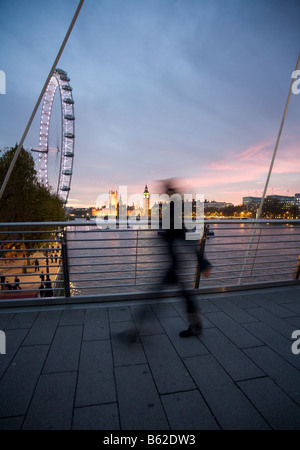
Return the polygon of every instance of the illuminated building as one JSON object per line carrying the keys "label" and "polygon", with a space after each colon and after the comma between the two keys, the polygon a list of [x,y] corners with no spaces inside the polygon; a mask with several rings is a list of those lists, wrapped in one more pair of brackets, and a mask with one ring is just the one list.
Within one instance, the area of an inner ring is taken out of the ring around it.
{"label": "illuminated building", "polygon": [[110,190],[112,191],[109,191],[109,209],[112,210],[117,209],[118,199],[118,192],[114,190]]}
{"label": "illuminated building", "polygon": [[145,185],[145,187],[143,195],[143,214],[146,216],[148,216],[150,208],[150,194],[147,185]]}

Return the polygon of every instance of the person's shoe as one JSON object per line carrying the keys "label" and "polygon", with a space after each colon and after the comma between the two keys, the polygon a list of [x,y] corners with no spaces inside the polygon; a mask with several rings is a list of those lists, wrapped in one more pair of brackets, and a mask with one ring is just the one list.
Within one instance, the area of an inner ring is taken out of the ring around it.
{"label": "person's shoe", "polygon": [[202,328],[201,326],[192,326],[194,327],[188,326],[190,327],[186,330],[184,330],[179,333],[180,337],[184,337],[197,336],[201,334]]}

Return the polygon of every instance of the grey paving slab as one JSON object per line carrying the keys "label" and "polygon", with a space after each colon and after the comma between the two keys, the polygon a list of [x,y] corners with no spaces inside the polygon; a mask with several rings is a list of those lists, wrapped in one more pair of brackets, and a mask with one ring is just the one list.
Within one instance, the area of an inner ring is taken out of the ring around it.
{"label": "grey paving slab", "polygon": [[160,394],[164,394],[186,390],[191,390],[195,388],[195,385],[182,361],[169,340],[166,335],[156,335],[154,336],[142,336],[141,339],[157,388]]}
{"label": "grey paving slab", "polygon": [[118,407],[117,403],[110,404],[89,406],[74,409],[74,413],[72,429],[75,430],[120,430],[119,419]]}
{"label": "grey paving slab", "polygon": [[286,307],[286,302],[282,305],[277,302],[273,302],[272,296],[266,294],[260,298],[256,300],[257,305],[262,307],[266,310],[271,312],[275,316],[277,316],[283,318],[291,317],[292,316],[296,314],[287,308]]}
{"label": "grey paving slab", "polygon": [[266,324],[284,336],[290,336],[294,329],[293,325],[292,325],[287,321],[283,319],[278,317],[277,315],[270,311],[265,309],[264,307],[259,307],[261,308],[253,308],[251,311],[254,316],[261,322],[265,323]]}
{"label": "grey paving slab", "polygon": [[70,307],[68,305],[66,310],[62,311],[61,319],[60,320],[60,326],[71,325],[82,325],[84,320],[85,310],[83,309],[73,309]]}
{"label": "grey paving slab", "polygon": [[113,306],[115,307],[111,307],[108,309],[109,317],[109,321],[112,322],[127,322],[133,319],[131,314],[130,307],[124,306],[119,306],[121,307]]}
{"label": "grey paving slab", "polygon": [[276,353],[280,355],[280,356],[298,369],[300,369],[300,358],[293,354],[291,350],[292,342],[291,335],[285,337],[281,334],[267,325],[263,323],[259,322],[260,323],[247,324],[244,326],[248,329]]}
{"label": "grey paving slab", "polygon": [[165,410],[172,430],[216,430],[220,429],[212,413],[203,399],[198,390],[182,392],[172,394],[164,395],[161,398]]}
{"label": "grey paving slab", "polygon": [[148,364],[134,365],[115,368],[116,381],[119,407],[121,430],[166,430],[170,428],[158,394]]}
{"label": "grey paving slab", "polygon": [[300,329],[300,315],[296,316],[286,319],[289,323],[293,325],[295,329]]}
{"label": "grey paving slab", "polygon": [[82,326],[78,325],[71,326],[62,326],[58,327],[55,336],[51,345],[47,359],[42,373],[59,372],[66,372],[76,370],[78,369],[79,356],[81,344],[82,332]]}
{"label": "grey paving slab", "polygon": [[[188,323],[186,307],[185,303],[181,302],[174,304],[174,307],[178,313],[179,316],[184,320],[187,325]],[[203,326],[204,329],[210,328],[215,326],[207,319],[205,312],[204,314],[204,312],[202,308],[201,310]]]}
{"label": "grey paving slab", "polygon": [[116,402],[116,396],[111,347],[111,341],[104,340],[106,341],[86,341],[82,343],[77,386],[75,401],[75,406],[82,406]]}
{"label": "grey paving slab", "polygon": [[251,378],[263,376],[264,374],[248,357],[219,330],[215,328],[205,330],[200,339],[208,349],[216,358],[223,367],[235,381]]}
{"label": "grey paving slab", "polygon": [[157,304],[152,304],[151,306],[155,314],[158,318],[169,317],[177,317],[178,315],[177,311],[174,308],[172,304],[173,303],[155,303]]}
{"label": "grey paving slab", "polygon": [[84,326],[83,335],[83,340],[91,340],[110,339],[110,334],[108,318],[108,312],[107,308],[98,308],[94,309],[87,309],[85,312]]}
{"label": "grey paving slab", "polygon": [[[193,301],[201,311],[204,315],[208,312],[215,312],[220,311],[220,308],[215,305],[212,300],[211,300],[197,296],[193,296]],[[186,317],[187,313],[187,309],[185,301],[183,301],[185,300],[173,303],[173,305],[175,309],[181,316]]]}
{"label": "grey paving slab", "polygon": [[76,372],[64,372],[66,373],[44,374],[40,378],[22,428],[25,430],[70,430],[73,411],[74,398],[76,383]]}
{"label": "grey paving slab", "polygon": [[0,314],[0,330],[4,330],[8,325],[11,320],[13,319],[14,315],[14,313],[2,313],[4,314]]}
{"label": "grey paving slab", "polygon": [[23,312],[25,313],[21,313],[15,314],[15,315],[11,321],[6,325],[5,329],[15,329],[26,328],[30,328],[38,315],[38,312]]}
{"label": "grey paving slab", "polygon": [[268,425],[246,397],[240,390],[231,378],[212,355],[206,355],[190,358],[186,358],[185,362],[195,381],[201,393],[221,428],[228,430],[233,430],[244,429],[251,430],[269,429]]}
{"label": "grey paving slab", "polygon": [[168,336],[179,355],[183,358],[189,356],[194,356],[198,355],[207,354],[208,352],[207,348],[205,347],[199,339],[195,338],[187,339],[183,339],[179,336],[179,332],[187,328],[186,324],[181,317],[171,317],[167,318],[160,318],[163,327]]}
{"label": "grey paving slab", "polygon": [[245,353],[279,386],[296,402],[300,405],[300,372],[268,347],[264,346],[245,350]]}
{"label": "grey paving slab", "polygon": [[183,318],[186,318],[187,313],[186,309],[186,305],[184,301],[180,301],[173,303],[173,306],[176,312],[181,316],[183,316]]}
{"label": "grey paving slab", "polygon": [[1,378],[9,366],[16,353],[24,340],[28,332],[28,329],[13,329],[11,330],[5,330],[6,346],[6,354],[0,354],[0,377]]}
{"label": "grey paving slab", "polygon": [[218,306],[219,310],[223,311],[231,317],[232,319],[241,324],[256,321],[255,317],[251,316],[251,310],[250,313],[245,311],[236,301],[235,303],[232,299],[226,298],[222,298],[224,299],[212,299],[211,302]]}
{"label": "grey paving slab", "polygon": [[49,311],[45,312],[40,312],[37,317],[35,321],[29,331],[24,342],[24,345],[50,344],[52,341],[57,327],[61,316],[61,311]]}
{"label": "grey paving slab", "polygon": [[297,298],[299,301],[300,291],[300,290],[295,288],[291,289],[281,288],[283,289],[278,289],[275,291],[267,291],[269,290],[264,291],[263,295],[265,299],[270,299],[274,302],[278,303],[279,304],[285,305],[285,303],[294,302]]}
{"label": "grey paving slab", "polygon": [[219,329],[239,348],[244,348],[262,345],[262,342],[250,333],[243,327],[225,313],[223,312],[217,312],[215,313],[210,313],[206,314],[210,321]]}
{"label": "grey paving slab", "polygon": [[216,312],[220,310],[219,306],[214,303],[214,299],[209,300],[204,298],[198,297],[197,302],[197,303],[201,309],[201,310],[203,313],[212,312]]}
{"label": "grey paving slab", "polygon": [[299,302],[295,303],[297,302],[285,303],[285,308],[295,313],[299,316],[300,314],[300,300]]}
{"label": "grey paving slab", "polygon": [[232,296],[230,296],[226,299],[229,299],[232,303],[241,308],[248,308],[257,307],[257,304],[254,299],[252,294],[249,294],[245,293],[243,294]]}
{"label": "grey paving slab", "polygon": [[136,340],[132,341],[130,339],[131,332],[136,329],[133,321],[130,322],[112,323],[110,327],[111,329],[111,337],[113,354],[114,366],[118,366],[134,364],[139,364],[146,363],[146,357],[143,350],[140,340],[138,336]]}
{"label": "grey paving slab", "polygon": [[254,293],[256,292],[248,294],[252,297],[254,302],[256,303],[256,307],[261,305],[262,300],[263,301],[267,304],[267,303],[272,304],[284,305],[285,301],[284,293],[285,291],[280,292],[280,291],[275,292],[273,291],[268,291],[268,290],[258,294],[259,293]]}
{"label": "grey paving slab", "polygon": [[6,417],[22,415],[26,414],[28,407],[44,363],[49,347],[45,345],[44,346],[38,345],[40,346],[28,346],[20,348],[2,379],[0,385],[0,417]]}
{"label": "grey paving slab", "polygon": [[142,306],[131,307],[131,312],[137,329],[140,335],[158,334],[163,333],[163,329],[157,317],[153,311],[150,305],[144,305]]}
{"label": "grey paving slab", "polygon": [[238,383],[238,385],[264,417],[271,427],[277,430],[300,430],[300,407],[283,392],[273,381],[268,378],[262,378],[260,379],[243,381]]}
{"label": "grey paving slab", "polygon": [[[152,320],[148,320],[146,332],[137,335],[134,342],[125,331],[136,329],[134,321],[136,306],[85,305],[48,307],[44,311],[38,306],[35,311],[25,312],[19,307],[14,311],[0,309],[0,321],[7,336],[7,355],[0,355],[0,429],[69,429],[146,430],[191,429],[263,429],[300,428],[296,417],[299,413],[299,379],[300,357],[292,353],[291,330],[300,329],[300,320],[298,308],[300,289],[291,288],[266,289],[209,295],[199,295],[196,301],[202,309],[204,326],[203,335],[182,340],[177,333],[187,326],[185,303],[177,296],[160,304],[149,301]],[[294,418],[287,417],[291,412]]]}
{"label": "grey paving slab", "polygon": [[11,417],[3,419],[0,419],[0,430],[4,430],[8,431],[15,430],[21,430],[22,424],[25,416],[19,416],[17,417]]}

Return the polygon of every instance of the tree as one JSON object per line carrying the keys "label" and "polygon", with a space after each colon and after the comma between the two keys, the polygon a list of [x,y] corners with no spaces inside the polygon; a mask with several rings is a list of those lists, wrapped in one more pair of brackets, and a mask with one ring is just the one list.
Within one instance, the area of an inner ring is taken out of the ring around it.
{"label": "tree", "polygon": [[[1,222],[29,222],[62,221],[66,220],[66,216],[62,200],[54,193],[50,191],[44,186],[38,183],[35,170],[33,156],[22,147],[0,202],[0,218]],[[9,228],[1,230],[9,232],[1,236],[1,240],[7,242],[2,242],[1,247],[9,252],[13,249],[22,249],[28,258],[31,254],[30,249],[38,248],[44,245],[37,241],[54,238],[53,234],[49,233],[45,233],[48,227],[41,227],[35,228],[35,233],[28,233],[20,235],[17,231],[27,232],[23,225],[21,228],[15,227],[13,234]],[[15,152],[17,148],[17,143],[16,146],[6,151],[0,159],[0,186],[3,183]],[[2,252],[2,256],[5,257],[7,253]],[[26,229],[32,232],[32,227]],[[24,242],[15,242],[20,239]]]}
{"label": "tree", "polygon": [[[0,220],[3,222],[28,222],[51,221],[60,221],[66,219],[63,202],[55,193],[51,192],[37,181],[33,158],[29,152],[22,148],[16,162],[1,200],[0,201]],[[2,185],[17,147],[17,145],[4,153],[0,160],[0,185]]]}
{"label": "tree", "polygon": [[225,206],[225,207],[220,209],[220,213],[221,211],[223,215],[225,217],[233,217],[236,210],[236,207],[233,205],[228,205],[230,206]]}

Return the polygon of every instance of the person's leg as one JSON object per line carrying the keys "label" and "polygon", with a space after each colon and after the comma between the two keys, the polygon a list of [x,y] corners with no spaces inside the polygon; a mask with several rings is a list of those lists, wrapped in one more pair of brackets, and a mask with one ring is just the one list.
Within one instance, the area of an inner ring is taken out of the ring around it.
{"label": "person's leg", "polygon": [[202,322],[200,310],[198,306],[195,303],[192,297],[184,287],[182,283],[181,289],[182,287],[182,293],[185,298],[186,304],[187,316],[189,324],[189,328],[180,332],[180,336],[182,337],[197,336],[201,334],[202,330]]}

